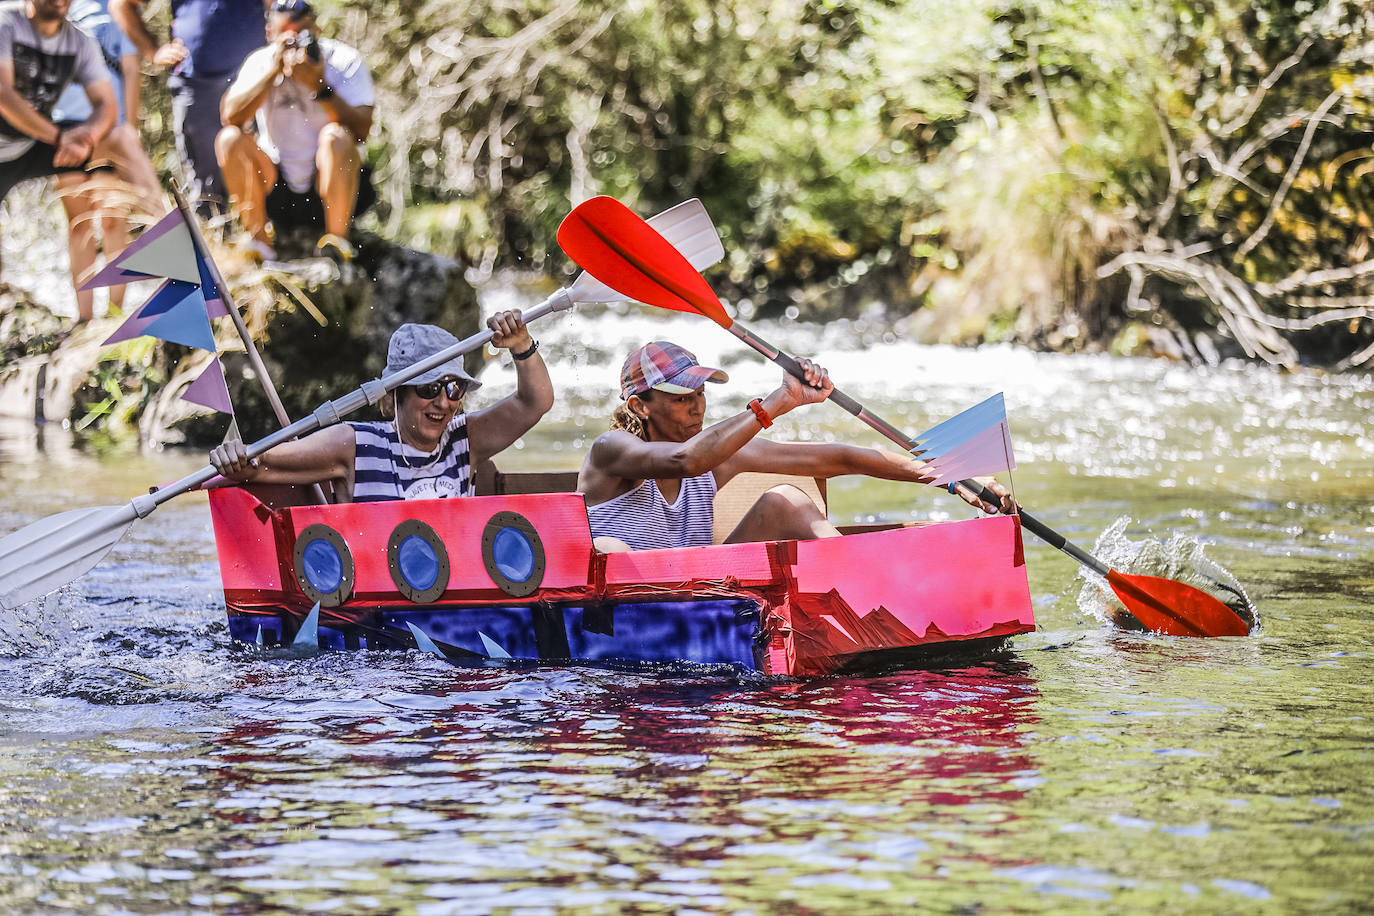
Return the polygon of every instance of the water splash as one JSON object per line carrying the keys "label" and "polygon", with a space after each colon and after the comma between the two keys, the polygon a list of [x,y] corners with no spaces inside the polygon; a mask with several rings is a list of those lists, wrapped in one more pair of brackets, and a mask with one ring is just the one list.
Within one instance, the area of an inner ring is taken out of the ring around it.
{"label": "water splash", "polygon": [[[1259,626],[1258,612],[1238,579],[1228,570],[1204,554],[1204,544],[1194,538],[1176,533],[1165,542],[1151,537],[1137,542],[1126,537],[1126,530],[1133,521],[1128,515],[1115,520],[1095,542],[1091,552],[1114,569],[1127,574],[1161,577],[1184,583],[1211,595],[1234,610],[1247,621],[1252,632]],[[1084,567],[1080,569],[1081,586],[1077,603],[1081,610],[1103,621],[1118,624],[1130,619],[1124,607],[1103,579]]]}

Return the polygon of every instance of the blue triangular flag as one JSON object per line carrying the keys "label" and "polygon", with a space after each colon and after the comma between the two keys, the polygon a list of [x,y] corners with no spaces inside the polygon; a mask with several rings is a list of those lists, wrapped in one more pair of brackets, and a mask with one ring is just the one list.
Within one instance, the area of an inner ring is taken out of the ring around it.
{"label": "blue triangular flag", "polygon": [[144,335],[212,352],[217,351],[206,308],[204,297],[200,294],[199,287],[192,287],[190,292],[178,303],[144,330]]}
{"label": "blue triangular flag", "polygon": [[160,286],[138,310],[140,317],[148,318],[164,314],[170,311],[179,304],[189,295],[198,290],[197,284],[168,279]]}
{"label": "blue triangular flag", "polygon": [[196,257],[201,289],[208,306],[207,311],[211,318],[228,317],[228,308],[224,298],[215,282],[207,260],[197,250]]}

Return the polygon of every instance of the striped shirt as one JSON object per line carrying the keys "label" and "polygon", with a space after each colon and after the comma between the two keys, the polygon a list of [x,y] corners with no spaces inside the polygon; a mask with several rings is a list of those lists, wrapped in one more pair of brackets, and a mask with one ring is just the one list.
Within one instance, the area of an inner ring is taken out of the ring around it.
{"label": "striped shirt", "polygon": [[707,472],[696,477],[683,479],[676,503],[669,504],[653,479],[643,480],[637,487],[608,501],[587,508],[592,537],[610,536],[619,538],[635,550],[660,549],[706,546],[713,543],[713,501],[717,487],[713,472]]}
{"label": "striped shirt", "polygon": [[393,423],[389,421],[351,422],[355,434],[355,462],[353,500],[357,502],[421,499],[472,496],[473,492],[465,413],[458,412],[442,434],[438,448],[430,455],[417,451],[399,440]]}

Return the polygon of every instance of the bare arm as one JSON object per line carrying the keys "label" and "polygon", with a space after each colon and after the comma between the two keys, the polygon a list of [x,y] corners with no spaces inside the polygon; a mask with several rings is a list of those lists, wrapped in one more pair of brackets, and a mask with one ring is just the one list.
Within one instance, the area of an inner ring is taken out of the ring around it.
{"label": "bare arm", "polygon": [[[721,468],[764,428],[752,410],[747,410],[705,429],[683,442],[648,442],[623,431],[615,430],[602,435],[593,444],[579,475],[579,488],[591,506],[606,501],[626,491],[644,479],[679,479],[697,476],[708,471],[715,471],[719,482]],[[761,401],[769,417],[778,417],[800,405],[822,401],[833,388],[824,369],[807,360],[800,360],[807,375],[807,385],[786,375],[781,386]],[[696,398],[704,400],[704,393],[699,389],[691,394],[676,395],[656,392],[653,397]]]}
{"label": "bare arm", "polygon": [[[468,417],[469,446],[474,464],[498,454],[535,425],[554,403],[554,392],[547,368],[539,352],[516,362],[517,391],[493,405]],[[518,309],[497,314],[488,320],[488,325],[493,331],[492,343],[515,354],[527,351],[533,343]]]}
{"label": "bare arm", "polygon": [[220,108],[222,125],[245,128],[263,104],[277,77],[283,73],[284,36],[280,36],[272,46],[273,52],[270,65],[257,73],[245,73],[242,69],[222,98]]}
{"label": "bare arm", "polygon": [[337,424],[318,431],[304,438],[283,443],[251,460],[246,457],[246,449],[241,440],[232,440],[217,447],[210,454],[211,464],[227,479],[241,483],[304,484],[343,480],[351,483],[356,452],[353,428],[347,424]]}
{"label": "bare arm", "polygon": [[933,477],[922,463],[908,455],[886,450],[835,443],[779,443],[764,439],[757,439],[750,442],[716,470],[718,485],[723,485],[730,477],[743,472],[764,472],[823,478],[852,474],[859,474],[881,479],[921,483],[929,482]]}
{"label": "bare arm", "polygon": [[[935,478],[925,463],[903,453],[836,443],[781,443],[759,439],[750,442],[716,470],[717,485],[722,486],[736,474],[749,471],[826,478],[848,474],[858,474],[876,478],[917,483],[928,483]],[[989,477],[979,479],[1002,498],[999,507],[979,500],[960,490],[958,495],[971,505],[987,512],[1015,512],[1019,507],[1001,484]]]}
{"label": "bare arm", "polygon": [[147,27],[142,15],[143,0],[110,0],[108,10],[112,19],[134,44],[141,55],[160,69],[178,66],[190,53],[180,39],[175,38],[164,44],[160,44]]}
{"label": "bare arm", "polygon": [[[318,101],[330,119],[348,129],[360,143],[366,140],[373,125],[374,107],[370,105],[354,106],[332,92],[332,87],[326,98]],[[311,61],[302,48],[292,48],[283,55],[283,71],[314,95],[327,87],[325,61]]]}
{"label": "bare arm", "polygon": [[115,125],[118,115],[118,106],[112,83],[106,79],[84,87],[93,111],[76,130],[87,129],[93,144],[103,139]]}
{"label": "bare arm", "polygon": [[112,19],[124,34],[128,36],[143,56],[151,60],[158,49],[158,43],[146,26],[142,16],[143,0],[109,0],[108,11]]}
{"label": "bare arm", "polygon": [[137,55],[126,55],[121,58],[121,73],[123,80],[125,110],[127,122],[136,129],[139,121],[141,102],[141,72],[139,66],[139,59]]}
{"label": "bare arm", "polygon": [[41,114],[15,90],[13,63],[10,59],[0,60],[0,113],[10,125],[29,136],[54,146],[58,145],[61,132],[55,123]]}
{"label": "bare arm", "polygon": [[373,125],[374,106],[352,106],[337,95],[334,95],[319,102],[331,120],[347,128],[360,143],[366,140]]}

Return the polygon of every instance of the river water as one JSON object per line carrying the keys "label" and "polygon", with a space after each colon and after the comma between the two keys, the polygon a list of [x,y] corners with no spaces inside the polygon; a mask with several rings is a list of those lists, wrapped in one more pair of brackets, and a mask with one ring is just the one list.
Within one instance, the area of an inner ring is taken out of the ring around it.
{"label": "river water", "polygon": [[[1245,584],[1262,624],[1250,637],[1199,641],[1113,631],[1071,560],[1027,537],[1027,556],[1039,629],[1014,640],[1009,656],[972,668],[777,682],[716,672],[463,669],[417,653],[268,654],[228,641],[207,506],[198,494],[175,499],[138,524],[102,565],[54,597],[0,617],[0,911],[18,913],[779,913],[1369,912],[1374,883],[1374,622],[1374,381],[1231,366],[1202,370],[1149,361],[913,346],[877,322],[756,324],[763,337],[822,359],[845,390],[913,433],[998,391],[1005,391],[1020,465],[1011,477],[1022,503],[1073,539],[1116,560],[1152,543],[1166,560],[1202,551]],[[607,418],[619,360],[630,346],[658,336],[678,340],[733,377],[712,395],[712,414],[722,417],[776,384],[776,371],[701,319],[597,307],[538,328],[561,395],[552,417],[501,459],[506,468],[573,467]],[[202,455],[94,456],[73,450],[61,429],[0,429],[0,532],[74,506],[112,504],[201,467]],[[830,487],[836,520],[967,517],[972,511],[941,491],[844,479]],[[882,443],[839,410],[823,404],[780,420],[777,437]],[[510,389],[509,365],[497,361],[483,395]],[[525,300],[507,288],[488,296],[492,307]]]}

